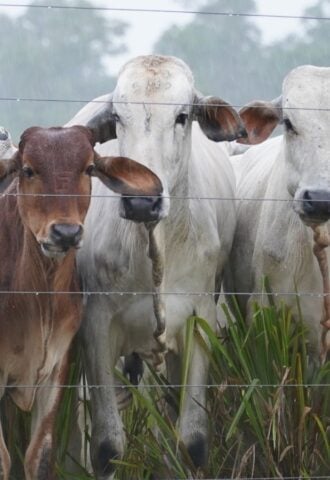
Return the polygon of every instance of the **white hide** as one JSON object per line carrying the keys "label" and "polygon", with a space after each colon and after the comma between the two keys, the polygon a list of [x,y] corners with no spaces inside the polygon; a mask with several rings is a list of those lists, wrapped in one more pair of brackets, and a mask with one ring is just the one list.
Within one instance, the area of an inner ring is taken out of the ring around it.
{"label": "white hide", "polygon": [[[97,149],[103,155],[119,154],[133,158],[152,169],[161,179],[164,189],[163,218],[155,229],[156,238],[165,258],[163,291],[176,293],[193,292],[213,292],[219,287],[223,268],[230,251],[235,225],[234,189],[235,181],[226,146],[210,141],[202,132],[197,122],[192,122],[192,110],[189,104],[193,103],[195,92],[191,73],[184,63],[172,58],[162,67],[150,68],[149,74],[140,59],[128,63],[120,73],[118,83],[112,97],[114,112],[117,122],[117,140],[108,141]],[[84,291],[138,292],[138,295],[87,295],[83,334],[89,382],[112,385],[114,381],[113,371],[119,356],[137,352],[142,358],[152,360],[153,350],[158,347],[153,337],[155,322],[151,295],[139,295],[139,292],[152,292],[151,263],[147,255],[148,238],[145,226],[119,217],[120,197],[109,198],[109,190],[99,181],[93,178],[93,196],[85,223],[84,247],[78,253],[78,264]],[[216,322],[216,306],[213,296],[179,295],[164,295],[166,326],[166,342],[168,350],[173,352],[177,363],[169,374],[170,381],[180,383],[180,370],[179,355],[183,353],[184,329],[187,318],[194,314],[206,319],[214,329]],[[92,458],[96,464],[100,442],[110,438],[111,446],[121,454],[124,446],[124,435],[113,389],[92,389],[91,394],[93,413]],[[201,435],[204,440],[207,433],[207,416],[198,403],[205,404],[205,388],[189,388],[186,398],[186,403],[180,418],[180,431],[184,442],[188,445]],[[197,342],[194,347],[187,384],[207,384],[208,362]],[[87,123],[90,116],[88,106],[68,124]],[[186,127],[175,123],[175,119],[182,111],[189,116]],[[179,105],[149,105],[149,102],[171,103]],[[134,100],[145,104],[115,103]],[[211,198],[222,197],[232,200],[218,201]],[[94,103],[90,108],[98,110]],[[209,197],[201,201],[197,197]]]}
{"label": "white hide", "polygon": [[[303,222],[301,195],[307,189],[320,189],[330,192],[330,112],[319,110],[330,107],[330,68],[319,68],[306,66],[295,69],[286,78],[283,85],[282,102],[282,113],[284,121],[289,118],[295,132],[287,125],[284,135],[267,141],[260,145],[253,146],[235,161],[235,169],[238,173],[237,192],[238,215],[236,231],[228,269],[225,280],[226,291],[243,292],[254,292],[253,296],[237,296],[243,312],[251,312],[252,301],[256,301],[267,304],[268,296],[256,294],[262,291],[262,276],[268,277],[272,291],[285,293],[274,298],[279,302],[283,300],[297,316],[297,298],[293,295],[284,295],[290,292],[311,293],[315,296],[300,296],[299,300],[303,317],[310,330],[310,337],[313,351],[319,351],[321,335],[320,322],[323,318],[323,298],[316,295],[323,294],[322,279],[319,266],[313,252],[313,233],[311,228]],[[326,249],[329,263],[329,248]],[[330,221],[326,223],[329,232]]]}
{"label": "white hide", "polygon": [[[0,126],[0,160],[7,160],[11,158],[15,153],[17,151],[17,147],[12,143],[11,135],[4,127]],[[4,191],[11,182],[13,178],[13,175],[9,175],[7,178],[0,180],[0,195]]]}
{"label": "white hide", "polygon": [[11,136],[9,132],[3,127],[0,127],[0,159],[8,159],[12,157],[13,155],[17,150],[17,149],[12,142]]}

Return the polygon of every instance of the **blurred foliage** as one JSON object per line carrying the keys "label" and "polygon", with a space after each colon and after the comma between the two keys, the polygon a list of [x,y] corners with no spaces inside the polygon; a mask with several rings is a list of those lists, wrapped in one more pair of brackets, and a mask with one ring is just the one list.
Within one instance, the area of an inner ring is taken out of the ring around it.
{"label": "blurred foliage", "polygon": [[[51,9],[28,7],[23,14],[15,18],[0,14],[1,34],[0,65],[0,85],[1,97],[67,99],[88,100],[112,90],[115,80],[109,76],[105,63],[110,57],[125,51],[122,41],[127,25],[120,21],[116,21],[94,10]],[[23,130],[31,125],[59,125],[70,119],[83,104],[58,102],[24,102],[2,101],[0,124],[6,126],[11,132],[13,138],[16,142]],[[55,5],[88,7],[92,4],[84,0],[58,0]],[[32,5],[44,4],[44,2],[34,1]]]}
{"label": "blurred foliage", "polygon": [[[249,16],[232,17],[203,14],[195,16],[189,24],[182,26],[174,25],[162,34],[154,48],[154,52],[164,54],[177,56],[186,61],[194,73],[197,88],[206,94],[218,95],[235,105],[241,105],[253,99],[271,99],[280,95],[282,82],[286,74],[294,67],[304,64],[313,64],[321,66],[330,66],[330,30],[328,21],[316,20],[301,20],[302,33],[296,33],[269,45],[263,45],[260,29]],[[206,12],[236,12],[252,14],[257,12],[255,0],[210,0],[199,5],[199,10]],[[305,15],[314,16],[329,16],[330,0],[318,0],[315,5],[305,11]],[[281,29],[281,19],[278,19],[278,28]],[[195,9],[198,3],[194,2]]]}
{"label": "blurred foliage", "polygon": [[[19,16],[14,18],[1,13],[0,88],[2,98],[34,98],[78,100],[86,101],[112,90],[115,80],[108,72],[107,66],[112,58],[125,50],[124,37],[128,25],[112,18],[111,14],[88,9],[28,8]],[[270,99],[279,95],[284,75],[295,66],[308,63],[325,66],[330,64],[330,30],[328,21],[301,20],[301,31],[268,45],[263,44],[261,31],[251,16],[223,16],[206,14],[194,16],[191,22],[183,26],[174,25],[161,35],[154,48],[154,52],[175,55],[186,61],[194,73],[197,87],[204,93],[218,95],[235,105],[241,105],[253,99]],[[39,102],[2,100],[0,123],[10,130],[16,143],[24,129],[33,125],[61,125],[83,106],[83,102]],[[205,12],[240,12],[253,14],[257,12],[255,0],[177,0],[181,8],[201,10]],[[315,0],[315,5],[306,10],[305,14],[313,16],[330,16],[330,0]],[[57,5],[88,7],[94,5],[86,0],[58,0]],[[41,0],[35,0],[32,5],[42,4]],[[277,19],[278,27],[281,30],[281,20]]]}

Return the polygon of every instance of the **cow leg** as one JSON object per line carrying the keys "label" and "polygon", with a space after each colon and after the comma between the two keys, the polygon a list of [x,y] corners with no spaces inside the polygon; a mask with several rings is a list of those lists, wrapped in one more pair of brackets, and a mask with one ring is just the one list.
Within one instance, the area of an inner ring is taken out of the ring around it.
{"label": "cow leg", "polygon": [[[82,335],[84,346],[83,352],[88,384],[93,385],[104,385],[99,388],[90,388],[92,428],[91,437],[91,459],[94,472],[97,480],[106,480],[111,479],[116,466],[110,461],[122,458],[124,450],[124,434],[122,422],[119,413],[116,397],[114,370],[119,357],[119,348],[120,337],[114,328],[110,328],[108,306],[91,298],[87,306],[85,318],[83,322]],[[94,327],[97,321],[97,328]]]}
{"label": "cow leg", "polygon": [[189,369],[188,382],[189,387],[186,388],[185,401],[180,416],[180,429],[181,437],[186,446],[191,457],[194,463],[197,468],[205,466],[207,460],[208,450],[208,417],[205,409],[206,403],[206,388],[199,385],[206,385],[208,378],[208,359],[198,343],[194,341],[190,368]]}
{"label": "cow leg", "polygon": [[4,440],[2,428],[1,423],[0,424],[0,480],[7,480],[9,479],[9,475],[11,464],[11,459]]}
{"label": "cow leg", "polygon": [[52,480],[54,477],[54,469],[53,465],[54,457],[54,426],[57,412],[62,393],[62,388],[58,387],[53,387],[53,385],[58,385],[65,384],[68,367],[68,356],[66,355],[62,361],[56,366],[47,381],[43,386],[38,388],[32,412],[31,435],[31,440],[25,456],[24,467],[26,480]]}
{"label": "cow leg", "polygon": [[[203,349],[197,340],[193,339],[192,351],[188,375],[187,384],[190,386],[186,388],[185,399],[179,419],[179,425],[181,437],[186,446],[191,457],[194,463],[197,468],[202,468],[206,465],[208,454],[208,435],[209,431],[208,424],[208,418],[206,410],[206,388],[202,385],[206,385],[208,381],[209,361]],[[214,304],[206,304],[199,309],[198,316],[209,321],[212,327],[215,328],[216,318],[216,312]]]}

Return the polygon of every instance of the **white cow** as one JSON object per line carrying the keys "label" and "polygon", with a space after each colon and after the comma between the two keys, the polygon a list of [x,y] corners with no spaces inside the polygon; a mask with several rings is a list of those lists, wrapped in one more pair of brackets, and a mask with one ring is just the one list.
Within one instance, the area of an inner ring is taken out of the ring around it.
{"label": "white cow", "polygon": [[[164,188],[162,197],[152,199],[133,197],[123,200],[101,198],[109,193],[97,179],[93,186],[94,196],[86,222],[85,243],[79,254],[79,267],[85,291],[155,292],[148,241],[150,227],[157,225],[154,230],[155,246],[163,260],[160,290],[164,292],[213,292],[221,281],[223,268],[230,251],[235,225],[235,207],[233,201],[195,200],[190,197],[225,197],[233,200],[235,181],[228,154],[228,148],[214,142],[233,140],[246,134],[239,117],[230,105],[215,97],[204,97],[195,91],[192,73],[183,61],[173,57],[143,56],[129,61],[121,70],[114,92],[89,104],[70,121],[70,125],[78,123],[98,128],[103,139],[118,138],[101,146],[99,152],[119,152],[140,161],[158,175]],[[153,305],[153,295],[87,295],[86,309],[82,332],[89,384],[114,385],[114,369],[119,357],[134,352],[145,358],[157,358],[158,343],[153,334],[156,329],[156,311],[158,307]],[[111,460],[122,456],[124,448],[124,433],[113,388],[91,389],[92,421],[91,456],[94,470],[98,479],[109,479],[114,469]],[[173,383],[180,383],[180,362],[184,347],[184,330],[187,318],[194,314],[205,318],[213,328],[216,322],[216,308],[214,298],[210,296],[161,295],[160,316],[166,323],[165,339],[169,380]],[[189,388],[179,422],[181,436],[197,466],[205,464],[207,452],[207,415],[202,407],[205,403],[205,388]],[[202,385],[208,382],[208,361],[200,346],[195,342],[188,379],[188,385]],[[136,220],[143,223],[130,222],[126,219]]]}
{"label": "white cow", "polygon": [[[330,68],[319,68],[311,66],[302,66],[291,71],[284,80],[282,97],[271,103],[254,102],[240,111],[250,138],[249,143],[258,143],[267,138],[278,123],[284,123],[284,135],[252,147],[237,160],[234,170],[239,170],[239,179],[237,188],[238,208],[238,221],[229,264],[230,268],[225,277],[225,289],[229,292],[254,292],[253,296],[238,296],[238,301],[244,314],[250,314],[253,301],[267,304],[268,295],[257,295],[262,289],[262,276],[268,277],[272,291],[285,293],[274,298],[284,300],[297,315],[297,298],[293,295],[284,295],[289,292],[312,293],[316,296],[302,295],[299,300],[304,320],[309,327],[312,349],[319,350],[321,331],[320,320],[326,321],[323,298],[318,297],[324,290],[320,269],[313,251],[313,231],[311,226],[322,225],[324,230],[329,234],[330,199]],[[326,252],[329,263],[329,247]],[[328,348],[330,340],[328,331]]]}
{"label": "white cow", "polygon": [[[14,154],[17,150],[17,149],[12,142],[11,135],[4,127],[0,126],[0,160],[6,159],[10,159]],[[13,178],[13,175],[9,175],[6,179],[0,181],[0,193],[5,190],[5,189],[11,182]]]}

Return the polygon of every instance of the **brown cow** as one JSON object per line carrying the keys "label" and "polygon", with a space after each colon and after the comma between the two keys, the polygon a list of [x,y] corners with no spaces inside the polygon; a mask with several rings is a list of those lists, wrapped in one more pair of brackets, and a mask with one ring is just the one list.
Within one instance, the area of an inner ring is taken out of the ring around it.
{"label": "brown cow", "polygon": [[[80,323],[82,298],[79,293],[75,263],[75,251],[81,245],[84,219],[90,202],[91,184],[90,175],[97,176],[117,193],[131,195],[159,195],[163,189],[159,180],[149,169],[129,159],[118,157],[99,157],[93,149],[95,141],[92,131],[84,127],[76,126],[69,128],[45,128],[33,127],[23,132],[17,153],[8,161],[0,161],[0,180],[15,172],[16,177],[6,194],[0,198],[0,288],[1,292],[0,313],[0,399],[6,390],[18,407],[25,411],[32,411],[31,439],[25,457],[24,467],[26,480],[48,480],[53,477],[52,455],[54,422],[62,390],[53,386],[65,384],[68,365],[68,350]],[[0,480],[8,480],[11,461],[0,426]],[[39,296],[28,292],[39,292]]]}

